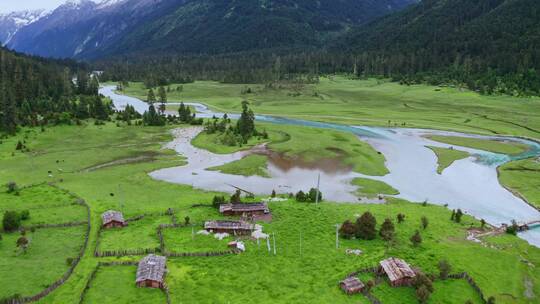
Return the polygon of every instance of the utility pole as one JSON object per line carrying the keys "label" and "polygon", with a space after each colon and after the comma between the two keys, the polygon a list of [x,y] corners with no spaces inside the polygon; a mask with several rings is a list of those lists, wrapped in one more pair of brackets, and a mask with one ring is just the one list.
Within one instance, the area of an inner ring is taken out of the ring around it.
{"label": "utility pole", "polygon": [[339,249],[339,224],[337,224],[335,225],[336,229],[336,249]]}
{"label": "utility pole", "polygon": [[276,246],[275,233],[271,234],[273,235],[273,250],[275,256],[276,254]]}
{"label": "utility pole", "polygon": [[320,172],[318,175],[317,185],[316,198],[316,204],[320,203],[319,202],[319,197],[320,189],[319,191],[320,183]]}

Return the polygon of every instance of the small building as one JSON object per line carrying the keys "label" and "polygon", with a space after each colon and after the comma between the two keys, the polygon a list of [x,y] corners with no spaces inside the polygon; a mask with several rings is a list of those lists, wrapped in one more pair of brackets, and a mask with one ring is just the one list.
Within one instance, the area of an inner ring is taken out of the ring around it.
{"label": "small building", "polygon": [[249,235],[255,229],[255,225],[248,222],[242,221],[233,221],[217,220],[215,221],[206,221],[204,227],[207,231],[215,233],[228,233],[234,235]]}
{"label": "small building", "polygon": [[109,210],[102,214],[102,220],[103,224],[102,224],[104,228],[108,228],[121,227],[127,226],[127,222],[125,221],[122,213],[117,211]]}
{"label": "small building", "polygon": [[221,214],[228,216],[238,216],[255,220],[259,220],[272,221],[271,212],[266,203],[241,203],[239,204],[221,204],[219,210]]}
{"label": "small building", "polygon": [[364,290],[365,286],[357,277],[347,277],[347,278],[340,282],[340,287],[343,291],[349,295],[350,295],[362,292]]}
{"label": "small building", "polygon": [[166,258],[163,256],[159,256],[151,254],[142,259],[139,263],[136,276],[136,285],[139,287],[161,288],[165,288],[164,278],[166,271]]}
{"label": "small building", "polygon": [[400,259],[391,257],[387,259],[380,262],[379,273],[387,275],[390,281],[391,286],[396,287],[405,286],[411,286],[416,275],[415,271],[404,261]]}

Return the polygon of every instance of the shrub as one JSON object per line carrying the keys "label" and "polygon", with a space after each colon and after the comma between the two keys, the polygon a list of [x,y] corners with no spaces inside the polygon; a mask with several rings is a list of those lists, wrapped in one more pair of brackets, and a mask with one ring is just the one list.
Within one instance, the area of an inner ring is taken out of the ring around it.
{"label": "shrub", "polygon": [[241,203],[241,192],[242,191],[238,190],[230,197],[230,203],[237,204],[237,203]]}
{"label": "shrub", "polygon": [[414,247],[415,247],[419,246],[422,242],[422,238],[419,231],[417,229],[415,233],[413,236],[411,236],[410,240],[412,243]]}
{"label": "shrub", "polygon": [[7,190],[7,192],[10,193],[16,192],[18,191],[18,187],[16,183],[14,182],[9,182],[6,184]]}
{"label": "shrub", "polygon": [[4,230],[10,232],[19,229],[21,222],[20,216],[19,216],[17,212],[13,211],[7,211],[4,213],[3,220],[3,224]]}
{"label": "shrub", "polygon": [[28,210],[23,210],[20,214],[20,219],[23,220],[28,220],[30,218],[30,214]]}
{"label": "shrub", "polygon": [[304,192],[300,190],[296,195],[295,198],[297,202],[305,202],[306,200],[306,196]]}
{"label": "shrub", "polygon": [[394,235],[395,231],[394,225],[391,219],[387,218],[383,223],[379,232],[380,235],[382,239],[386,241],[390,241],[394,239]]}
{"label": "shrub", "polygon": [[519,228],[516,221],[514,220],[512,220],[512,224],[506,228],[506,233],[514,235],[517,235]]}
{"label": "shrub", "polygon": [[70,257],[66,259],[66,262],[67,266],[72,266],[73,262],[74,259]]}
{"label": "shrub", "polygon": [[225,197],[223,196],[214,196],[212,203],[213,206],[217,208],[219,208],[220,205],[225,203]]}
{"label": "shrub", "polygon": [[374,216],[369,212],[365,212],[361,217],[357,219],[357,223],[356,221],[357,227],[356,234],[357,238],[368,240],[372,240],[376,238],[376,220]]}
{"label": "shrub", "polygon": [[400,212],[397,216],[398,223],[400,223],[404,222],[405,218],[405,215],[401,213]]}
{"label": "shrub", "polygon": [[185,224],[187,227],[190,223],[190,217],[188,216],[186,216],[184,220],[185,220]]}
{"label": "shrub", "polygon": [[463,212],[460,210],[462,209],[458,209],[455,215],[455,222],[460,223],[461,221],[462,215],[463,217]]}
{"label": "shrub", "polygon": [[422,215],[421,222],[423,229],[426,229],[428,227],[429,221],[427,217],[423,216]]}
{"label": "shrub", "polygon": [[[322,193],[316,189],[315,188],[311,188],[309,191],[308,198],[310,202],[316,202],[317,200],[317,196],[318,196],[318,200],[319,202],[322,201]],[[318,195],[317,194],[318,192]]]}
{"label": "shrub", "polygon": [[441,280],[442,279],[447,279],[449,274],[451,271],[451,265],[445,260],[441,260],[440,262],[439,260],[438,267]]}
{"label": "shrub", "polygon": [[339,233],[343,238],[350,239],[354,237],[356,233],[356,227],[351,221],[347,220],[340,226]]}

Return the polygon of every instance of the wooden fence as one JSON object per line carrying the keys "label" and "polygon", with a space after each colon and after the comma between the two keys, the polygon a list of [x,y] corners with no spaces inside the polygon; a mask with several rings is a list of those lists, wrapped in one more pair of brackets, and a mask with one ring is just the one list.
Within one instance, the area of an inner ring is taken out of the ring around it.
{"label": "wooden fence", "polygon": [[88,246],[89,239],[91,228],[91,218],[90,209],[86,202],[81,198],[75,194],[59,187],[53,184],[49,184],[50,186],[62,191],[77,199],[78,203],[86,207],[87,213],[87,226],[84,243],[80,250],[78,255],[73,261],[68,269],[62,276],[62,277],[40,292],[32,296],[13,297],[9,299],[1,300],[7,304],[19,304],[33,302],[37,301],[43,298],[59,287],[63,285],[69,278],[82,258]]}

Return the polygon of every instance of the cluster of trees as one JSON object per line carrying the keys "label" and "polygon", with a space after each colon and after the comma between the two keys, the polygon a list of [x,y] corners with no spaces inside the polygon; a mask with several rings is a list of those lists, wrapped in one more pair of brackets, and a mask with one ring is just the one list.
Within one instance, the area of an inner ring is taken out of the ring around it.
{"label": "cluster of trees", "polygon": [[4,230],[4,231],[8,232],[12,232],[18,230],[21,226],[21,222],[30,218],[30,214],[28,210],[24,210],[19,212],[15,211],[5,211],[2,222]]}
{"label": "cluster of trees", "polygon": [[[41,126],[51,123],[70,123],[78,117],[102,119],[106,118],[102,113],[107,111],[107,106],[97,94],[98,87],[96,78],[90,78],[82,67],[68,61],[55,61],[22,55],[0,48],[0,132],[11,135],[15,133],[20,126]],[[79,70],[75,83],[72,80],[74,74],[73,70]]]}
{"label": "cluster of trees", "polygon": [[[377,233],[385,242],[391,242],[395,240],[395,226],[391,218],[386,218],[380,227],[380,228],[377,232],[377,222],[375,217],[369,212],[365,212],[354,222],[347,220],[342,224],[339,230],[340,236],[347,239],[354,239],[352,238],[367,240],[373,240],[377,237]],[[416,247],[422,243],[422,238],[420,233],[417,229],[410,239],[412,245]],[[421,224],[424,230],[427,228],[429,223],[427,217],[421,217]],[[400,213],[396,217],[399,224],[405,221],[405,215]]]}
{"label": "cluster of trees", "polygon": [[[142,124],[150,126],[163,126],[168,123],[172,124],[183,123],[194,125],[203,125],[203,118],[197,119],[195,113],[191,113],[191,109],[182,102],[178,111],[178,117],[173,115],[165,115],[167,96],[167,90],[162,85],[158,89],[158,98],[157,100],[153,88],[148,89],[147,102],[149,104],[149,108],[142,116]],[[135,113],[133,108],[129,109],[130,114],[125,114],[128,109],[127,106],[126,109],[122,115],[127,115],[130,119],[138,117],[130,115]],[[156,105],[159,101],[158,107],[156,110]]]}
{"label": "cluster of trees", "polygon": [[[307,193],[301,190],[300,191],[296,193],[295,198],[297,202],[309,202],[314,203],[318,201],[322,201],[323,196],[322,193],[315,188],[311,188]],[[318,194],[318,198],[317,200],[317,196]]]}
{"label": "cluster of trees", "polygon": [[[212,119],[207,121],[204,127],[207,134],[218,134],[220,142],[225,145],[232,146],[242,146],[243,144],[247,144],[250,139],[255,136],[260,138],[267,139],[268,135],[265,130],[261,132],[256,130],[255,121],[255,114],[249,107],[249,103],[246,101],[242,101],[242,112],[235,125],[233,123],[226,113],[221,119],[214,117]],[[186,117],[189,112],[187,112]]]}

